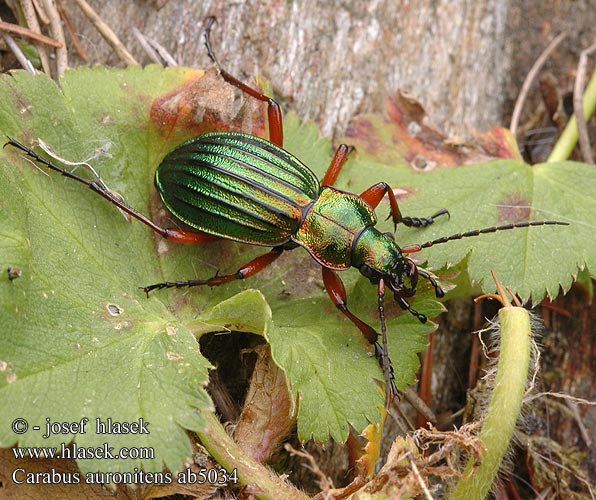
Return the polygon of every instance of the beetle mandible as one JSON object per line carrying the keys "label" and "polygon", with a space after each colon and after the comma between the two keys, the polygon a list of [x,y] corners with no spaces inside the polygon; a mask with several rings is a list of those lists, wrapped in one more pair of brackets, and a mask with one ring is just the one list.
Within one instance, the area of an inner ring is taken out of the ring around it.
{"label": "beetle mandible", "polygon": [[[228,239],[247,244],[272,247],[270,251],[253,259],[234,273],[210,278],[158,283],[142,288],[148,294],[153,290],[173,287],[214,286],[252,276],[274,262],[284,251],[303,246],[321,267],[324,286],[332,302],[362,333],[371,345],[383,370],[387,400],[398,393],[387,348],[383,301],[386,286],[400,306],[425,323],[427,318],[412,308],[407,299],[415,294],[419,276],[428,279],[439,299],[445,293],[433,277],[406,255],[437,244],[496,231],[542,225],[567,224],[554,221],[530,221],[470,231],[407,247],[399,247],[392,234],[379,231],[374,210],[384,197],[388,197],[394,229],[399,223],[413,227],[423,227],[432,224],[437,217],[449,213],[443,209],[427,217],[402,217],[394,192],[387,183],[379,182],[357,195],[333,187],[351,149],[343,143],[337,149],[323,179],[319,182],[315,174],[296,157],[283,149],[283,130],[281,109],[277,102],[238,80],[221,67],[211,47],[210,32],[216,18],[210,17],[205,28],[205,44],[209,55],[225,81],[252,97],[267,103],[269,140],[241,132],[212,132],[188,140],[166,155],[156,172],[155,183],[162,200],[171,213],[194,230],[187,230],[162,227],[125,203],[98,180],[90,181],[54,164],[10,137],[7,144],[16,147],[41,164],[83,184],[170,241],[193,244],[203,244],[219,239]],[[377,287],[382,343],[376,330],[349,310],[344,286],[337,272],[355,267]]]}

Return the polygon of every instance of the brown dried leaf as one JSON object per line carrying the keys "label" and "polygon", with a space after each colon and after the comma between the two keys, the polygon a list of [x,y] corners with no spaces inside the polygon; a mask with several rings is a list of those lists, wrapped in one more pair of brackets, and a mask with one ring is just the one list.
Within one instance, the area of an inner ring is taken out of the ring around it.
{"label": "brown dried leaf", "polygon": [[400,92],[387,99],[385,108],[387,117],[383,118],[378,115],[362,115],[354,118],[347,131],[345,141],[353,145],[372,159],[387,164],[407,164],[414,170],[422,170],[427,171],[436,168],[476,163],[498,158],[520,159],[515,140],[508,130],[501,128],[495,128],[478,137],[476,143],[466,143],[459,139],[451,139],[430,124],[423,107],[410,96]]}
{"label": "brown dried leaf", "polygon": [[277,448],[282,440],[295,425],[296,417],[293,406],[293,402],[290,398],[287,382],[283,371],[275,365],[271,359],[269,345],[255,347],[258,358],[252,376],[245,404],[234,432],[234,436],[240,447],[252,458],[260,462],[265,462]]}

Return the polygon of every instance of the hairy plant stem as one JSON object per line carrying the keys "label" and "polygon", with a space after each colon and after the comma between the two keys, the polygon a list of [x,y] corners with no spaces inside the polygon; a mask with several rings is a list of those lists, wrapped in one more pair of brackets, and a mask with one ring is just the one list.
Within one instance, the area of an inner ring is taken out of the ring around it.
{"label": "hairy plant stem", "polygon": [[501,344],[495,384],[484,423],[479,437],[486,447],[486,453],[482,458],[482,464],[474,469],[473,458],[467,464],[464,471],[465,479],[460,480],[450,496],[450,500],[483,499],[488,493],[512,438],[514,429],[520,412],[529,369],[531,348],[531,334],[529,312],[523,308],[508,306],[499,310],[499,317],[501,325]]}

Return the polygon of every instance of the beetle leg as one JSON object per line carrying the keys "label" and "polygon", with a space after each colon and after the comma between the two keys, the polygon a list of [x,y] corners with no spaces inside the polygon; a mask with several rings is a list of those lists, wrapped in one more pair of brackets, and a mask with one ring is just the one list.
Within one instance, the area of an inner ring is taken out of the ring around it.
{"label": "beetle leg", "polygon": [[283,147],[283,130],[281,109],[278,102],[245,84],[223,69],[214,54],[210,41],[210,34],[212,26],[216,19],[214,16],[207,18],[207,24],[205,30],[205,44],[209,56],[218,69],[223,79],[228,83],[234,86],[240,90],[255,98],[268,104],[268,110],[267,108],[270,141],[278,146]]}
{"label": "beetle leg", "polygon": [[226,275],[217,275],[209,279],[203,280],[196,279],[184,281],[168,282],[159,283],[147,286],[142,288],[147,295],[154,290],[168,288],[174,288],[198,286],[206,285],[207,286],[215,286],[237,280],[245,279],[259,272],[276,260],[280,256],[284,249],[283,247],[279,246],[274,248],[269,252],[257,257],[244,265],[234,273]]}
{"label": "beetle leg", "polygon": [[349,155],[354,148],[345,144],[340,144],[335,152],[334,156],[321,182],[321,185],[326,186],[333,186]]}
{"label": "beetle leg", "polygon": [[387,183],[383,182],[380,182],[363,191],[359,196],[363,199],[374,209],[378,206],[383,197],[387,194],[390,202],[390,212],[389,217],[393,218],[394,229],[398,223],[403,222],[404,218],[403,218],[397,202],[397,200],[393,191]]}
{"label": "beetle leg", "polygon": [[428,217],[406,217],[402,216],[395,194],[389,185],[384,182],[379,182],[361,193],[359,196],[369,203],[374,210],[387,193],[390,204],[390,213],[387,219],[392,218],[395,228],[397,224],[402,223],[409,227],[423,227],[432,224],[437,217],[444,214],[449,214],[445,208]]}
{"label": "beetle leg", "polygon": [[[376,330],[361,320],[356,316],[350,312],[347,306],[347,297],[343,283],[335,271],[322,266],[322,275],[325,288],[331,300],[339,310],[353,322],[363,334],[370,344],[374,345],[375,354],[383,370],[385,379],[386,385],[393,395],[397,395],[397,391],[390,360],[385,349],[378,341],[378,334]],[[382,304],[381,296],[378,303]]]}
{"label": "beetle leg", "polygon": [[161,231],[157,231],[170,241],[178,243],[193,244],[203,244],[219,240],[222,237],[198,231],[191,231],[168,228],[163,228],[163,234]]}
{"label": "beetle leg", "polygon": [[216,240],[221,238],[216,236],[196,231],[191,231],[169,228],[165,228],[156,224],[150,219],[135,209],[127,205],[124,201],[121,196],[108,189],[103,182],[98,179],[94,180],[90,180],[80,176],[69,170],[61,167],[39,155],[34,151],[26,146],[11,138],[8,138],[8,142],[4,145],[9,145],[22,151],[36,162],[67,177],[85,185],[124,212],[140,221],[165,238],[169,240],[181,243],[200,244]]}
{"label": "beetle leg", "polygon": [[53,170],[58,172],[64,176],[79,182],[85,185],[108,201],[116,206],[122,211],[135,218],[149,227],[153,230],[169,240],[181,243],[200,244],[220,239],[220,237],[196,231],[189,231],[170,228],[165,228],[158,225],[150,219],[135,209],[127,205],[119,195],[106,188],[104,184],[98,180],[89,180],[82,177],[45,159],[26,146],[11,138],[10,137],[5,145],[9,145],[18,148],[35,161]]}
{"label": "beetle leg", "polygon": [[370,326],[351,313],[347,307],[347,297],[343,283],[335,271],[325,267],[322,267],[322,275],[325,288],[331,300],[340,311],[346,316],[359,328],[362,333],[371,344],[375,344],[378,338],[378,334],[375,329]]}

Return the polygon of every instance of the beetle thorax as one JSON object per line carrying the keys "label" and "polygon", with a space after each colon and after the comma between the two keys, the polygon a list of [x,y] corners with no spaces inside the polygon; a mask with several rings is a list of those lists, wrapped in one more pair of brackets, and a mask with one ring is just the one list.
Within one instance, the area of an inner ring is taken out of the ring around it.
{"label": "beetle thorax", "polygon": [[400,275],[403,271],[404,263],[404,258],[400,248],[395,241],[390,233],[383,233],[377,230],[375,227],[369,226],[362,231],[353,248],[352,257],[352,265],[360,270],[362,274],[371,280],[371,282],[376,283],[382,278],[391,281],[392,276]]}

